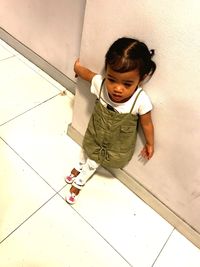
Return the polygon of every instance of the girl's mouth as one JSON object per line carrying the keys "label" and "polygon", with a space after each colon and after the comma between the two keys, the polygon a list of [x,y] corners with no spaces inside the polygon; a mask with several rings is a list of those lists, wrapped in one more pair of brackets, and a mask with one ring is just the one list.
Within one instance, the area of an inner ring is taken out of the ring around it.
{"label": "girl's mouth", "polygon": [[120,101],[119,100],[123,97],[120,95],[116,94],[112,94],[111,98],[114,100]]}

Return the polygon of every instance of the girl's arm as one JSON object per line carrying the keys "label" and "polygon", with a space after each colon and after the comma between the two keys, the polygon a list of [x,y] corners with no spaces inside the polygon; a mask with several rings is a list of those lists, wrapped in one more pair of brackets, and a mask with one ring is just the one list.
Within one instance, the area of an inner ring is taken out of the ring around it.
{"label": "girl's arm", "polygon": [[74,72],[76,73],[76,77],[78,76],[87,81],[91,82],[92,78],[97,74],[93,72],[85,67],[81,65],[79,60],[78,58],[75,62],[74,67]]}
{"label": "girl's arm", "polygon": [[141,156],[149,160],[153,155],[154,151],[154,129],[151,117],[151,112],[149,112],[145,114],[140,116],[140,122],[142,127],[146,142],[146,144],[141,152]]}

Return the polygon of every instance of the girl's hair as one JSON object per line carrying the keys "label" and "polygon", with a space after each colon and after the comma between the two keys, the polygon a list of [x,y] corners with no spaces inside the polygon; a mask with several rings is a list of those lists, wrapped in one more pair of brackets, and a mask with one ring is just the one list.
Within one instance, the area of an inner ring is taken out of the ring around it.
{"label": "girl's hair", "polygon": [[109,65],[112,70],[118,72],[122,73],[130,71],[137,69],[139,72],[141,80],[145,79],[145,75],[149,75],[149,79],[152,76],[156,69],[156,65],[154,61],[153,62],[151,58],[152,58],[154,54],[154,50],[149,50],[147,46],[144,43],[132,38],[122,37],[114,42],[110,47],[106,54],[105,59],[105,68]]}

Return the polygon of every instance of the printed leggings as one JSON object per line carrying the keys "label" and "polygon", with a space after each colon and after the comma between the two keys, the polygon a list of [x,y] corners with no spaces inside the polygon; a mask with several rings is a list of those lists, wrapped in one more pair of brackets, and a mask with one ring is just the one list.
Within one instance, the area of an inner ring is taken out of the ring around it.
{"label": "printed leggings", "polygon": [[79,185],[81,186],[85,185],[85,184],[88,180],[96,171],[100,164],[99,164],[92,160],[87,157],[82,148],[80,152],[80,157],[79,162],[75,167],[76,170],[80,172],[80,174],[75,178],[74,182]]}

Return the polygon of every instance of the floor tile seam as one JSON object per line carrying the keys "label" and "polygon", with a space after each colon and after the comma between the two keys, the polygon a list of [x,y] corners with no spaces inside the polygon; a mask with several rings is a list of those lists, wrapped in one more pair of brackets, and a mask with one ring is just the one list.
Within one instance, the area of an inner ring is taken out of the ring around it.
{"label": "floor tile seam", "polygon": [[33,212],[25,219],[13,230],[5,237],[1,240],[0,241],[0,245],[5,241],[14,233],[18,230],[19,230],[21,226],[22,226],[38,212],[48,203],[56,196],[58,195],[58,193],[54,193],[56,194],[52,194],[54,195],[52,196],[47,200],[38,208]]}
{"label": "floor tile seam", "polygon": [[42,105],[43,104],[44,104],[49,101],[55,98],[61,94],[59,93],[56,94],[49,98],[34,106],[19,114],[5,122],[1,124],[0,123],[0,127],[5,125],[6,124],[7,124],[17,118],[24,115],[25,114]]}
{"label": "floor tile seam", "polygon": [[19,53],[2,39],[0,39],[0,40],[4,42],[5,43],[1,43],[0,46],[4,48],[6,51],[15,56]]}
{"label": "floor tile seam", "polygon": [[0,63],[6,60],[10,59],[17,56],[14,55],[11,55],[5,58],[0,59]]}
{"label": "floor tile seam", "polygon": [[[42,78],[52,85],[60,92],[67,90],[70,92],[72,92],[66,88],[62,85],[65,89],[66,90],[63,90],[59,89],[57,85],[56,85],[47,78],[43,76],[40,72],[41,71],[43,71],[45,74],[50,76],[52,80],[54,80],[50,75],[40,68],[30,60],[24,56],[24,55],[17,52],[18,53],[14,54],[8,49],[5,46],[1,45],[0,46],[1,46],[8,52],[12,55],[11,56],[6,58],[7,59],[11,59],[9,58],[15,57],[19,60],[27,67],[33,71],[37,74]],[[21,56],[25,58],[25,59],[38,68],[38,70],[35,69],[30,65],[25,62],[24,62],[22,58],[19,57]],[[70,79],[73,83],[77,83],[72,80],[72,79],[68,77],[63,73],[67,78],[68,79]],[[53,67],[60,72],[60,70],[58,70],[54,65]],[[47,63],[48,64],[50,63],[45,60]],[[59,82],[55,80],[56,81],[59,85]],[[44,60],[43,57],[42,60]]]}
{"label": "floor tile seam", "polygon": [[[46,81],[52,85],[60,92],[62,92],[62,90],[60,89],[52,82],[47,78],[43,76],[40,72],[41,71],[43,71],[45,74],[50,76],[51,77],[50,75],[45,72],[45,71],[41,69],[36,65],[28,59],[22,55],[20,54],[15,56],[17,57],[17,59],[21,61],[24,65],[33,71],[42,78]],[[35,66],[37,66],[35,67],[39,69],[37,70],[33,68],[32,67],[30,64],[28,64],[21,59],[20,56],[22,56],[28,61]],[[53,77],[52,79],[54,80]]]}
{"label": "floor tile seam", "polygon": [[151,266],[152,267],[154,267],[158,259],[162,253],[166,246],[171,237],[175,230],[175,228],[173,228],[171,232],[162,246],[160,250],[153,263]]}
{"label": "floor tile seam", "polygon": [[[33,71],[46,81],[55,87],[59,92],[66,91],[66,90],[70,92],[72,92],[66,88],[62,85],[65,89],[63,90],[59,89],[59,87],[52,82],[47,78],[43,76],[40,72],[41,71],[42,71],[47,75],[48,75],[54,80],[51,76],[32,62],[23,55],[18,53],[19,54],[13,54],[7,49],[3,46],[1,45],[5,50],[12,54],[11,56],[7,57],[4,59],[0,59],[0,63],[3,60],[9,59],[15,57],[19,60],[27,67]],[[23,56],[25,59],[38,68],[38,70],[37,70],[33,68],[28,64],[21,59],[20,56]],[[67,78],[69,79],[73,82],[75,81],[71,80],[68,76]],[[59,83],[59,82],[55,80],[55,81]]]}
{"label": "floor tile seam", "polygon": [[15,153],[28,167],[43,180],[55,193],[58,193],[58,190],[57,190],[47,182],[47,180],[38,173],[25,159],[13,148],[12,147],[12,146],[7,143],[9,142],[6,142],[0,135],[0,140],[1,140]]}
{"label": "floor tile seam", "polygon": [[[104,240],[118,255],[131,267],[133,267],[133,265],[118,251],[100,232],[82,215],[71,205],[67,203],[65,204],[68,205],[76,212],[76,213],[86,224],[90,226],[90,228],[98,234],[98,236]],[[68,185],[65,185],[62,189],[58,191],[58,194],[62,200],[66,202],[66,201],[59,192],[65,187]]]}

